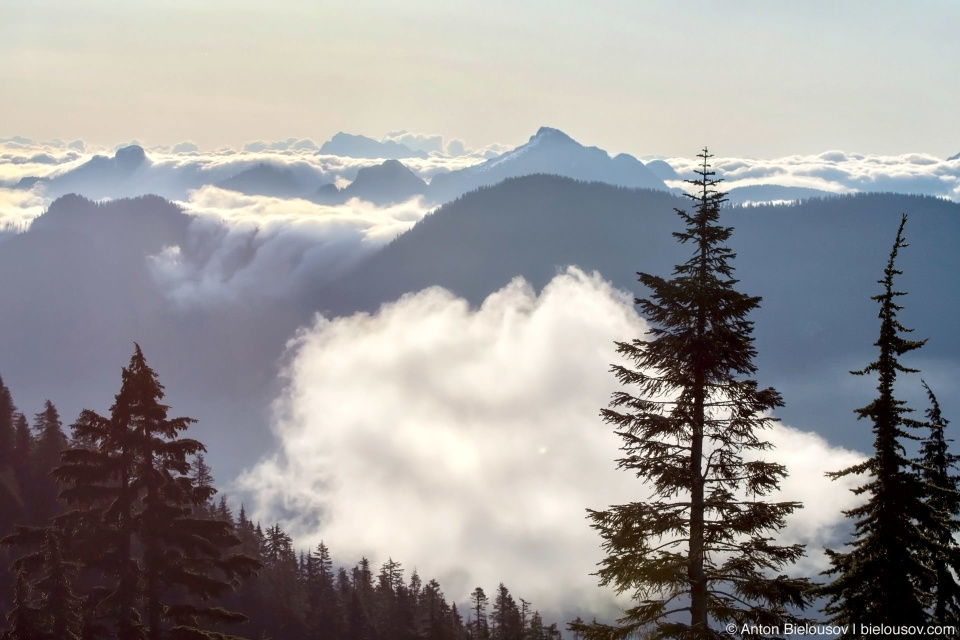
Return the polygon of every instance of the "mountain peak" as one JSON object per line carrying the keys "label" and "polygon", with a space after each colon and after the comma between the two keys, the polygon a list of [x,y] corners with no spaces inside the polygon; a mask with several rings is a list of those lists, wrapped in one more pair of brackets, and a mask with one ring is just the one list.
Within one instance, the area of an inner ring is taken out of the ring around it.
{"label": "mountain peak", "polygon": [[559,129],[543,126],[541,126],[538,130],[535,135],[530,138],[531,143],[538,140],[548,140],[557,142],[572,143],[576,144],[576,142],[566,134]]}
{"label": "mountain peak", "polygon": [[144,149],[138,145],[131,145],[117,150],[114,158],[117,166],[127,169],[133,169],[143,163],[146,158]]}

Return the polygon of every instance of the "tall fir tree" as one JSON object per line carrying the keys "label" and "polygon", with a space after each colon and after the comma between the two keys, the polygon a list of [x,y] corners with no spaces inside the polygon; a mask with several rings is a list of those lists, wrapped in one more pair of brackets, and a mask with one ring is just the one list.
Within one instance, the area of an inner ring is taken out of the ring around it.
{"label": "tall fir tree", "polygon": [[918,438],[909,432],[923,424],[907,417],[912,410],[894,396],[897,375],[917,372],[899,363],[899,357],[921,347],[926,341],[908,340],[902,335],[911,331],[901,324],[897,316],[902,307],[895,301],[906,293],[895,289],[895,277],[902,274],[895,265],[899,250],[908,246],[903,234],[907,218],[903,216],[881,281],[883,292],[871,298],[879,303],[880,335],[874,346],[879,350],[877,358],[863,369],[851,373],[858,376],[878,375],[878,396],[872,402],[856,411],[858,418],[871,421],[874,438],[874,455],[864,462],[827,475],[834,478],[867,474],[868,480],[853,491],[866,497],[863,504],[844,513],[856,523],[848,551],[826,550],[832,566],[823,574],[833,577],[831,582],[820,589],[819,594],[829,598],[824,610],[837,625],[854,624],[852,637],[858,637],[857,624],[865,621],[897,627],[928,624],[929,617],[927,610],[936,579],[928,561],[933,548],[927,532],[936,527],[935,512],[925,501],[927,491],[924,481],[905,452],[903,440]]}
{"label": "tall fir tree", "polygon": [[51,473],[59,464],[61,453],[68,447],[68,440],[62,429],[62,424],[57,409],[50,400],[46,400],[42,411],[35,415],[33,428],[35,433],[35,447],[31,461],[33,518],[34,524],[43,526],[60,511],[57,501],[59,485]]}
{"label": "tall fir tree", "polygon": [[473,620],[470,626],[472,640],[488,640],[489,636],[489,631],[486,610],[489,600],[482,588],[478,586],[474,590],[470,595],[471,599],[471,611],[473,615]]}
{"label": "tall fir tree", "polygon": [[960,627],[960,549],[955,536],[960,530],[960,477],[955,472],[960,461],[960,456],[951,453],[945,431],[949,421],[944,418],[937,398],[925,381],[921,381],[927,394],[930,405],[926,412],[928,435],[922,444],[919,463],[927,488],[927,502],[936,515],[935,528],[925,533],[935,545],[930,561],[935,578],[932,609],[932,621],[933,625]]}
{"label": "tall fir tree", "polygon": [[216,622],[240,621],[245,617],[213,605],[212,601],[226,594],[241,577],[252,574],[259,563],[231,550],[241,542],[232,532],[233,523],[196,517],[196,513],[210,501],[214,488],[198,486],[191,476],[190,458],[205,450],[200,442],[179,436],[194,421],[190,418],[167,418],[168,407],[162,404],[163,388],[137,344],[129,365],[123,369],[121,388],[107,418],[86,409],[74,425],[74,441],[86,444],[66,451],[55,474],[67,486],[60,495],[76,508],[54,520],[60,529],[71,534],[71,543],[88,568],[94,570],[108,584],[92,608],[109,622],[114,634],[122,640],[205,637],[199,628],[199,619]]}
{"label": "tall fir tree", "polygon": [[693,187],[694,214],[677,209],[686,229],[672,234],[682,243],[694,246],[691,259],[675,267],[672,279],[638,272],[639,281],[652,293],[635,301],[651,324],[649,338],[617,343],[617,352],[632,364],[611,367],[620,383],[630,389],[614,393],[609,407],[600,413],[624,441],[618,467],[640,477],[652,493],[650,499],[588,512],[607,554],[598,573],[601,584],[632,596],[634,603],[615,624],[574,625],[573,630],[592,640],[612,640],[638,635],[651,638],[716,638],[725,624],[782,626],[806,606],[807,581],[778,573],[803,555],[802,545],[778,545],[772,537],[783,528],[785,517],[802,506],[798,503],[764,501],[787,474],[783,465],[757,459],[772,446],[758,435],[776,421],[767,413],[783,404],[780,395],[772,388],[760,388],[754,379],[753,323],[746,317],[759,306],[760,299],[736,291],[731,262],[736,256],[726,245],[733,229],[719,224],[722,199],[705,148]]}

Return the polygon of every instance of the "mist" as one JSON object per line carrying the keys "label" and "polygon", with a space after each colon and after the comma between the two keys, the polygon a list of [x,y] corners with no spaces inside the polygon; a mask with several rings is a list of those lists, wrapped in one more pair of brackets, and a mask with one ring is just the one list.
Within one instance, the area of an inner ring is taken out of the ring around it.
{"label": "mist", "polygon": [[[571,267],[555,276],[539,295],[520,277],[488,297],[476,308],[438,286],[407,295],[373,313],[328,319],[320,315],[289,344],[284,390],[274,403],[272,425],[278,448],[242,474],[234,487],[245,495],[253,515],[265,523],[279,522],[305,548],[324,540],[339,561],[349,565],[366,556],[376,563],[391,557],[424,576],[437,577],[448,596],[461,603],[476,585],[491,589],[500,582],[544,612],[570,620],[576,614],[615,614],[617,600],[590,575],[603,557],[598,536],[588,526],[585,510],[644,498],[647,493],[640,481],[614,469],[621,441],[597,416],[618,386],[609,369],[615,357],[613,341],[642,336],[648,326],[634,311],[631,296],[600,278]],[[786,464],[791,472],[778,499],[803,501],[807,507],[791,516],[783,539],[810,544],[810,555],[793,571],[813,574],[825,567],[820,549],[836,539],[844,510],[855,504],[849,479],[831,482],[823,474],[863,460],[862,454],[829,445],[814,433],[779,425],[766,434],[778,448],[770,457]]]}

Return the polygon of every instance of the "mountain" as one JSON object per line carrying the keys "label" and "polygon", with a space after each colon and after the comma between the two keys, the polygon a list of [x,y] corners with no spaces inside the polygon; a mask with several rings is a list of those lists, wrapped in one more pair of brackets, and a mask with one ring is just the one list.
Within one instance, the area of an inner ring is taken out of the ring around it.
{"label": "mountain", "polygon": [[149,168],[150,162],[143,148],[137,145],[132,145],[117,150],[112,158],[104,155],[96,155],[86,162],[75,168],[57,176],[40,180],[46,185],[46,193],[54,197],[69,193],[82,193],[88,197],[95,199],[115,197],[128,189],[134,192],[138,191],[135,184],[137,179]]}
{"label": "mountain", "polygon": [[726,200],[732,204],[761,203],[769,203],[798,200],[819,197],[819,198],[836,196],[835,193],[817,189],[804,187],[760,184],[733,188],[726,194]]}
{"label": "mountain", "polygon": [[957,160],[960,159],[960,153],[955,154],[955,155],[948,158],[946,159],[949,161]]}
{"label": "mountain", "polygon": [[338,204],[353,198],[357,198],[379,205],[387,205],[403,202],[413,197],[424,194],[427,190],[427,184],[398,160],[386,160],[383,164],[360,168],[354,181],[346,187],[338,190],[334,185],[324,185],[312,196],[315,201],[327,204]]}
{"label": "mountain", "polygon": [[672,166],[663,160],[652,160],[652,161],[645,163],[645,167],[659,179],[663,181],[670,180],[678,180],[680,177]]}
{"label": "mountain", "polygon": [[358,158],[384,159],[427,158],[427,154],[422,151],[414,151],[405,145],[392,141],[381,142],[365,136],[349,134],[343,132],[339,132],[321,146],[319,153],[324,154]]}
{"label": "mountain", "polygon": [[[906,233],[911,246],[897,261],[905,273],[900,283],[910,294],[902,320],[922,337],[932,336],[931,344],[912,364],[924,369],[922,359],[929,359],[935,371],[960,371],[960,338],[951,326],[960,313],[960,298],[950,295],[960,264],[960,205],[935,198],[892,194],[859,194],[804,201],[793,205],[726,209],[721,220],[735,228],[730,247],[738,254],[734,264],[743,291],[764,298],[755,317],[760,381],[782,391],[788,406],[778,413],[789,424],[817,432],[835,443],[865,449],[870,446],[867,430],[853,429],[852,409],[860,401],[850,393],[860,388],[847,372],[870,361],[877,330],[874,296],[902,211],[911,214]],[[520,274],[539,289],[567,264],[598,271],[620,288],[642,294],[634,273],[640,271],[669,276],[675,264],[688,258],[690,249],[673,241],[670,234],[683,228],[673,208],[690,209],[688,200],[663,191],[627,189],[551,176],[536,175],[511,180],[470,193],[445,205],[338,282],[314,292],[313,304],[336,314],[375,310],[382,303],[437,284],[476,304]]]}
{"label": "mountain", "polygon": [[220,188],[236,191],[249,195],[263,195],[284,198],[301,197],[305,192],[307,188],[298,181],[293,171],[264,163],[260,163],[216,184]]}
{"label": "mountain", "polygon": [[617,186],[668,190],[662,180],[658,178],[637,159],[627,154],[621,154],[612,158],[604,151],[596,147],[585,147],[557,129],[542,126],[527,143],[481,164],[435,176],[430,183],[430,199],[435,202],[446,202],[479,187],[493,185],[508,178],[534,174],[547,174],[563,176],[579,180],[605,182]]}

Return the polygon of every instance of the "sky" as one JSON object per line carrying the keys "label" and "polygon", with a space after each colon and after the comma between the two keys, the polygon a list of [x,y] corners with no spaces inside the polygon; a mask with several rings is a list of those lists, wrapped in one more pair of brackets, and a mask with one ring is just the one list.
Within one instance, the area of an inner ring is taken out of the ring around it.
{"label": "sky", "polygon": [[0,32],[0,136],[76,139],[107,145],[136,138],[151,146],[192,140],[204,148],[297,137],[325,140],[340,130],[378,137],[398,128],[462,139],[471,147],[521,143],[544,124],[615,153],[688,157],[705,144],[725,155],[767,158],[837,149],[875,154],[928,153],[942,158],[960,152],[960,111],[955,108],[960,96],[960,4],[944,1],[674,3],[622,1],[418,2],[398,3],[382,0],[342,3],[289,0],[131,3],[111,0],[85,2],[12,0],[5,3]]}

